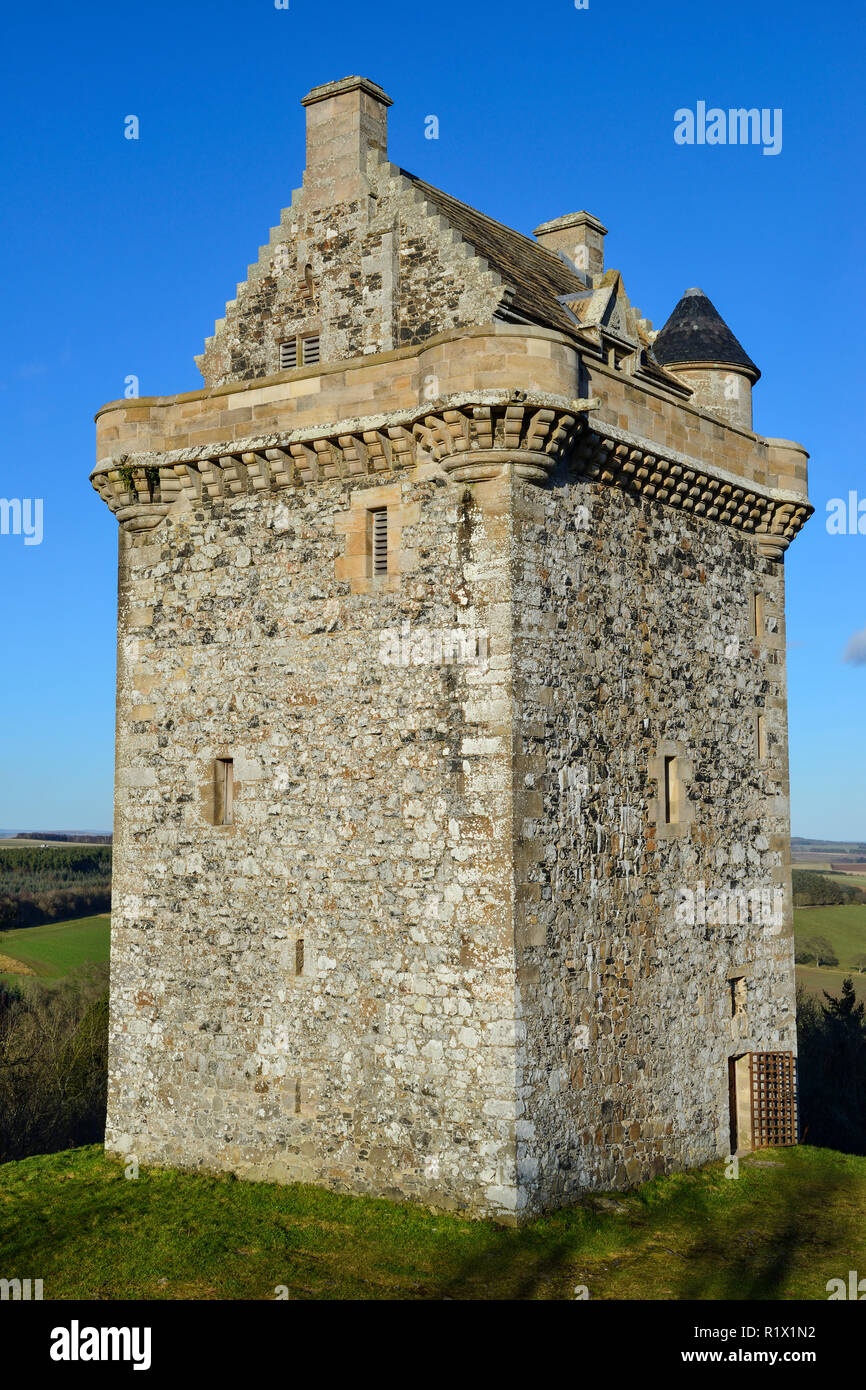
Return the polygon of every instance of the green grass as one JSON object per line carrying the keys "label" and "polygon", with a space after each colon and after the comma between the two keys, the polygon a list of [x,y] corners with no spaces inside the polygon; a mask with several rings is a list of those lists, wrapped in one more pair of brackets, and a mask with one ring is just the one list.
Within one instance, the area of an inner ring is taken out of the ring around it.
{"label": "green grass", "polygon": [[[36,975],[45,978],[58,978],[87,963],[99,963],[109,958],[110,921],[108,917],[97,916],[0,932],[0,955],[19,961]],[[0,977],[8,981],[21,978],[9,972]]]}
{"label": "green grass", "polygon": [[866,1160],[812,1148],[764,1151],[741,1161],[738,1180],[726,1180],[722,1163],[649,1183],[630,1193],[588,1198],[569,1210],[514,1229],[381,1200],[340,1195],[310,1186],[248,1183],[221,1176],[143,1168],[137,1180],[125,1179],[123,1165],[95,1146],[0,1166],[0,1266],[4,1278],[43,1278],[45,1299],[272,1299],[280,1285],[295,1299],[574,1299],[576,1286],[587,1286],[590,1299],[826,1299],[826,1282],[866,1265]]}
{"label": "green grass", "polygon": [[841,968],[850,970],[855,969],[854,963],[858,954],[866,954],[866,904],[845,904],[817,907],[804,907],[794,909],[795,940],[798,946],[811,936],[823,936],[833,945]]}

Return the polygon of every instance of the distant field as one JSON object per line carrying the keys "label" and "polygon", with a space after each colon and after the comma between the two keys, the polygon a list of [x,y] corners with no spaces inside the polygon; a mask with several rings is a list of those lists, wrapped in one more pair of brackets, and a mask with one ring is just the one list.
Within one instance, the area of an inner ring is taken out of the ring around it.
{"label": "distant field", "polygon": [[848,842],[814,839],[806,837],[792,837],[791,842],[793,853],[819,853],[836,857],[843,855],[851,857],[866,858],[866,842]]}
{"label": "distant field", "polygon": [[866,873],[861,873],[833,871],[827,871],[822,875],[832,881],[838,882],[848,886],[855,887],[866,888]]}
{"label": "distant field", "polygon": [[814,907],[794,908],[795,940],[798,946],[809,937],[824,936],[833,946],[842,969],[854,970],[857,955],[866,954],[866,903]]}
{"label": "distant field", "polygon": [[0,848],[13,847],[33,848],[44,845],[54,848],[68,849],[111,848],[111,844],[103,841],[45,841],[37,839],[14,836],[1,836],[0,841]]}
{"label": "distant field", "polygon": [[848,977],[852,978],[858,1002],[866,1002],[866,974],[860,975],[852,971],[796,965],[796,980],[810,993],[818,996],[823,1004],[823,990],[836,997],[840,996],[843,980]]}
{"label": "distant field", "polygon": [[7,982],[14,982],[23,975],[34,975],[49,979],[57,979],[84,964],[107,961],[109,956],[110,919],[106,916],[75,919],[67,922],[47,924],[0,932],[0,956],[22,963],[24,970],[14,973],[8,968],[0,977]]}

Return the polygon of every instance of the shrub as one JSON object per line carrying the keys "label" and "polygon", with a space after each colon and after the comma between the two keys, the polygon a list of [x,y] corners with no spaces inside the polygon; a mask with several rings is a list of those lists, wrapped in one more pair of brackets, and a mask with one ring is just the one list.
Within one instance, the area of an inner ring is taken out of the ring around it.
{"label": "shrub", "polygon": [[54,987],[34,980],[0,992],[0,1163],[98,1141],[104,1134],[107,1076],[108,966],[89,967]]}
{"label": "shrub", "polygon": [[797,994],[797,1007],[801,1132],[804,1142],[858,1154],[866,1154],[866,1006],[857,1003],[852,979],[846,978],[838,999],[824,991],[825,1004],[799,987]]}
{"label": "shrub", "polygon": [[839,961],[833,945],[826,937],[816,936],[807,939],[801,943],[800,951],[809,954],[818,966],[838,967]]}

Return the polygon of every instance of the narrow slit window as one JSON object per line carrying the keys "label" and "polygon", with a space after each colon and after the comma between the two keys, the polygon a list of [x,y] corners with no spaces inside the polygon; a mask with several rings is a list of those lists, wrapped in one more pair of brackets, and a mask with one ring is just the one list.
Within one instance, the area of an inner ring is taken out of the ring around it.
{"label": "narrow slit window", "polygon": [[233,823],[233,760],[226,758],[218,758],[215,764],[215,808],[214,823],[218,825],[229,825]]}
{"label": "narrow slit window", "polygon": [[379,508],[370,511],[372,571],[373,575],[384,575],[388,573],[388,521],[387,508]]}
{"label": "narrow slit window", "polygon": [[664,819],[666,824],[676,823],[678,811],[678,783],[677,760],[676,756],[665,756],[664,761]]}
{"label": "narrow slit window", "polygon": [[297,367],[297,341],[293,339],[280,344],[279,353],[279,362],[280,370],[287,370]]}
{"label": "narrow slit window", "polygon": [[302,359],[304,365],[310,365],[319,363],[320,359],[320,341],[319,336],[313,336],[302,339]]}
{"label": "narrow slit window", "polygon": [[758,714],[756,720],[756,736],[757,756],[759,760],[763,760],[767,758],[768,750],[765,717],[763,714]]}
{"label": "narrow slit window", "polygon": [[305,952],[304,941],[303,937],[296,940],[295,959],[295,974],[299,976],[303,975],[304,971]]}
{"label": "narrow slit window", "polygon": [[744,977],[733,977],[729,981],[731,996],[731,1017],[738,1017],[745,1013],[747,994],[746,981]]}
{"label": "narrow slit window", "polygon": [[762,593],[755,591],[752,596],[752,635],[758,637],[762,635],[764,627],[764,599]]}
{"label": "narrow slit window", "polygon": [[304,271],[305,291],[307,297],[312,298],[314,294],[314,280],[312,266],[307,264]]}

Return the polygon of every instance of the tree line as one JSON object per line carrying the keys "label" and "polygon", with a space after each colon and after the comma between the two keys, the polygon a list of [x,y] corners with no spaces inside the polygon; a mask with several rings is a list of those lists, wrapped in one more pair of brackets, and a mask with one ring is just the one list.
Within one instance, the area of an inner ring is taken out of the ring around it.
{"label": "tree line", "polygon": [[17,839],[45,841],[54,841],[67,843],[112,844],[113,837],[111,833],[102,833],[82,834],[63,832],[22,832],[17,833]]}
{"label": "tree line", "polygon": [[819,873],[811,870],[793,869],[792,874],[793,902],[794,907],[866,903],[866,891],[856,886],[849,886],[827,878]]}
{"label": "tree line", "polygon": [[110,845],[87,848],[51,846],[46,848],[13,846],[0,848],[0,929],[27,926],[109,911],[112,851]]}
{"label": "tree line", "polygon": [[806,1143],[866,1156],[866,1005],[857,1002],[852,978],[845,978],[840,996],[835,997],[824,991],[824,1003],[800,987],[797,992],[798,1058],[801,1138]]}

